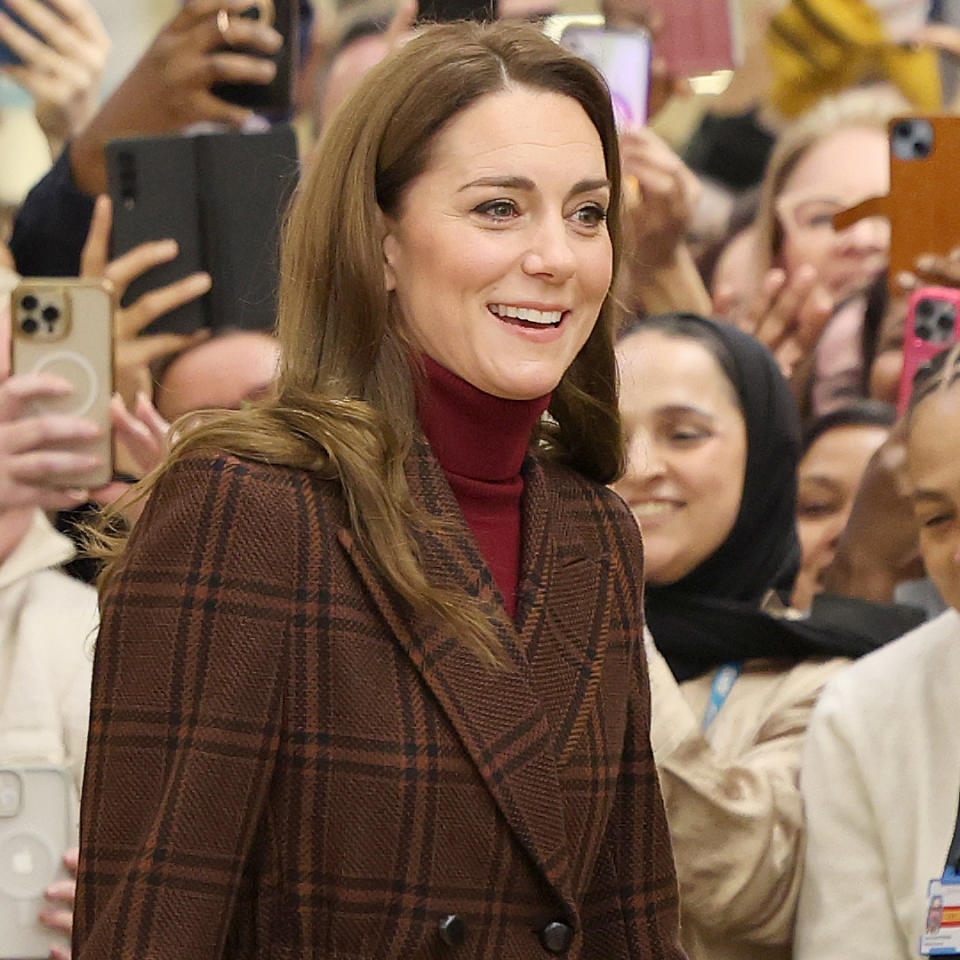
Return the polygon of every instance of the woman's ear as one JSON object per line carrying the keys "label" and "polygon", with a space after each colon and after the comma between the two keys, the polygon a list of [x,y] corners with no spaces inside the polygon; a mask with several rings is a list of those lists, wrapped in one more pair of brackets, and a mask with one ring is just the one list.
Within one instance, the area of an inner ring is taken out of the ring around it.
{"label": "woman's ear", "polygon": [[395,291],[397,285],[395,269],[398,251],[397,246],[398,242],[394,234],[395,222],[380,211],[379,216],[381,229],[384,276],[385,289],[389,292]]}

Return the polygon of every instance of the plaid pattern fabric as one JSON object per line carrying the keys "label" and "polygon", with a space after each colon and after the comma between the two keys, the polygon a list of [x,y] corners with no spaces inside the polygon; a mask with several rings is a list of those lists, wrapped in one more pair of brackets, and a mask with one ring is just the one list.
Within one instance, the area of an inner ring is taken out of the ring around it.
{"label": "plaid pattern fabric", "polygon": [[[159,484],[132,536],[122,573],[103,600],[81,818],[81,860],[73,954],[81,960],[409,960],[452,958],[513,960],[550,956],[538,936],[551,921],[568,924],[575,936],[565,956],[585,960],[679,958],[676,884],[667,829],[649,742],[649,699],[641,644],[640,543],[633,520],[617,497],[558,466],[527,460],[521,581],[515,623],[502,610],[494,624],[512,661],[508,670],[487,669],[440,628],[409,613],[354,542],[339,485],[301,472],[224,458],[181,461]],[[455,518],[453,531],[422,536],[422,560],[431,579],[499,600],[496,588],[429,446],[422,441],[408,464],[411,489],[431,513]],[[439,933],[439,921],[453,913],[465,924],[463,944],[450,946]]]}

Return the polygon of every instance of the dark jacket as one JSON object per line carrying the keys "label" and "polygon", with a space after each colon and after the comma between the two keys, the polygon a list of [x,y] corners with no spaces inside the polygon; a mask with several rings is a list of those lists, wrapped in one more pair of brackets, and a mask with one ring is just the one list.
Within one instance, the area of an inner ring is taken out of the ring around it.
{"label": "dark jacket", "polygon": [[[158,485],[131,539],[123,573],[106,594],[96,656],[89,747],[85,777],[74,955],[82,960],[321,960],[418,960],[424,958],[523,960],[560,953],[585,960],[679,960],[676,882],[660,791],[649,742],[649,695],[641,635],[641,545],[634,521],[618,497],[564,468],[530,459],[525,466],[524,539],[516,627],[501,608],[493,623],[511,658],[508,670],[487,668],[445,631],[407,611],[351,536],[341,486],[303,472],[225,458],[183,460]],[[422,442],[407,467],[413,494],[432,514],[453,518],[451,530],[421,536],[422,559],[430,579],[498,599],[496,589],[430,447]]]}

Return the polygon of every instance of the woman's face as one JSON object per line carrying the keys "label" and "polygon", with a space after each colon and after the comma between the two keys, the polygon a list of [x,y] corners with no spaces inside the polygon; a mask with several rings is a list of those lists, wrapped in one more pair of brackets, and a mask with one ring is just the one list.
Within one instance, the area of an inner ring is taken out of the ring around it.
{"label": "woman's face", "polygon": [[618,345],[617,353],[621,384],[620,406],[628,453],[627,473],[613,487],[629,505],[643,532],[646,580],[659,586],[677,581],[698,566],[721,546],[734,526],[741,504],[747,455],[746,426],[733,387],[710,352],[697,341],[650,330],[631,334]]}
{"label": "woman's face", "polygon": [[387,288],[394,291],[412,339],[429,356],[482,391],[507,399],[533,399],[553,390],[591,333],[612,278],[612,248],[605,219],[611,196],[600,137],[582,107],[572,98],[519,86],[484,97],[454,117],[432,143],[429,166],[404,192],[399,218],[386,218],[385,265]]}
{"label": "woman's face", "polygon": [[785,181],[776,202],[777,215],[783,228],[784,237],[780,263],[790,275],[805,263],[814,266],[824,284],[838,300],[865,288],[888,261],[890,232],[888,222],[882,218],[866,218],[838,233],[832,226],[832,215],[873,196],[886,195],[889,189],[888,141],[881,129],[853,127],[838,131],[818,142],[806,151]]}
{"label": "woman's face", "polygon": [[916,518],[920,526],[920,546],[927,572],[948,604],[960,610],[960,459],[957,455],[956,437],[960,437],[960,389],[955,385],[943,390],[938,390],[923,400],[916,409],[912,417],[907,447],[908,455],[908,470],[912,488],[911,497]]}
{"label": "woman's face", "polygon": [[798,477],[797,529],[802,549],[802,564],[792,602],[800,610],[808,609],[815,594],[822,592],[821,575],[834,557],[839,536],[845,527],[868,462],[890,433],[888,427],[872,425],[840,426],[821,434],[808,449],[800,462]]}

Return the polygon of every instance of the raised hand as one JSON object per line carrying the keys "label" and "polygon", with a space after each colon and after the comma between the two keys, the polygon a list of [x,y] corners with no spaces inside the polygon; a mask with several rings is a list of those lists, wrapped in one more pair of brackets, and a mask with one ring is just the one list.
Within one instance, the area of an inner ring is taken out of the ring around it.
{"label": "raised hand", "polygon": [[110,39],[97,13],[87,0],[7,0],[10,9],[35,31],[37,36],[22,27],[6,14],[0,12],[0,38],[23,62],[18,65],[6,65],[1,69],[35,97],[37,119],[55,153],[92,119],[97,107],[102,74],[111,48]]}
{"label": "raised hand", "polygon": [[[152,395],[150,364],[154,361],[181,351],[207,338],[206,330],[191,334],[159,334],[140,336],[150,323],[174,309],[205,294],[211,286],[210,274],[198,272],[169,285],[145,294],[127,308],[117,308],[115,316],[115,386],[126,402],[131,405],[139,390]],[[179,252],[174,240],[161,240],[140,245],[109,263],[108,254],[111,225],[111,200],[103,195],[97,201],[91,226],[81,260],[81,276],[89,278],[105,277],[112,282],[119,302],[130,283],[156,266],[174,260]]]}

